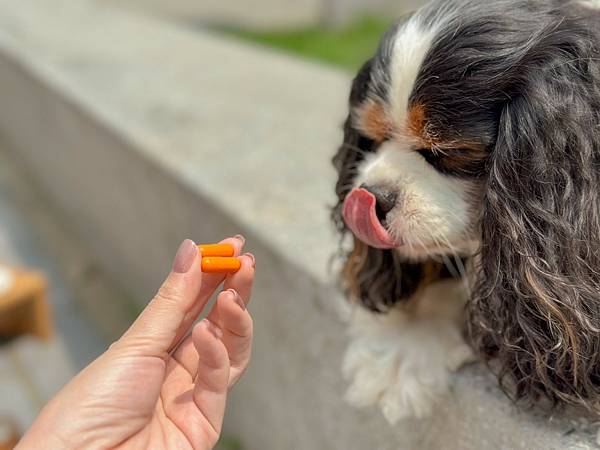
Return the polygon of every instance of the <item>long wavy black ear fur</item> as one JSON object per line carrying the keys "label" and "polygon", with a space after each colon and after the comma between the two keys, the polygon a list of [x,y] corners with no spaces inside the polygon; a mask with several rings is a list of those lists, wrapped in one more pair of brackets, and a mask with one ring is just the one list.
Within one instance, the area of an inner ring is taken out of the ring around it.
{"label": "long wavy black ear fur", "polygon": [[482,215],[481,272],[474,298],[469,304],[470,330],[475,346],[488,358],[496,358],[500,364],[499,376],[504,385],[516,399],[536,400],[545,396],[555,403],[572,403],[599,410],[600,386],[600,128],[600,33],[582,18],[566,18],[550,26],[532,42],[522,60],[522,66],[516,68],[512,97],[501,113],[498,140],[489,160],[489,177]]}

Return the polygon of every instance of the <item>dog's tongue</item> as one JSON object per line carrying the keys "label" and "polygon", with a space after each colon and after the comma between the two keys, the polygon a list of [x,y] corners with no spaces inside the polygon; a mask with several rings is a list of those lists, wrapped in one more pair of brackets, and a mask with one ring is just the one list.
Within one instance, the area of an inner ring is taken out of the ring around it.
{"label": "dog's tongue", "polygon": [[367,244],[376,248],[387,249],[394,248],[399,246],[392,238],[387,230],[383,227],[376,214],[376,200],[373,194],[366,190],[359,188],[355,188],[349,193],[344,202],[343,213],[346,224],[358,238]]}

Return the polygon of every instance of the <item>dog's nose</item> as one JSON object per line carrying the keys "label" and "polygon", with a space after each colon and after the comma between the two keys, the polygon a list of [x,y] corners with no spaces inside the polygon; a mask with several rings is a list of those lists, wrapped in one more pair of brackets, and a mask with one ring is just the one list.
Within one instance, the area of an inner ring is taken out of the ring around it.
{"label": "dog's nose", "polygon": [[387,213],[393,209],[396,203],[398,197],[397,193],[386,188],[381,186],[375,185],[374,186],[363,183],[360,188],[364,189],[373,194],[376,200],[376,205],[379,212],[383,214],[384,218]]}

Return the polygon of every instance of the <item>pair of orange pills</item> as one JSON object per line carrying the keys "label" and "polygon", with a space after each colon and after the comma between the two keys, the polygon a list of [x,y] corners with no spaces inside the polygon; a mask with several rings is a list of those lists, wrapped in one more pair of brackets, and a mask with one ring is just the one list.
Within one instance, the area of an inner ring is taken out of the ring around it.
{"label": "pair of orange pills", "polygon": [[241,267],[241,263],[239,259],[233,256],[234,254],[234,247],[230,244],[200,244],[198,247],[202,254],[201,267],[203,273],[236,273]]}

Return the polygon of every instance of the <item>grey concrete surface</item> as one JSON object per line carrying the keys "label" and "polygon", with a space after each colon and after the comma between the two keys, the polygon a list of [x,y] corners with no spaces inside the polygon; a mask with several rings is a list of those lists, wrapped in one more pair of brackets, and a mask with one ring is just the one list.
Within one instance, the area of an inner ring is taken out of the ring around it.
{"label": "grey concrete surface", "polygon": [[79,240],[65,227],[64,220],[51,206],[41,186],[12,158],[0,134],[0,261],[14,265],[30,267],[43,272],[50,280],[50,299],[59,335],[64,335],[68,353],[72,356],[75,368],[81,368],[103,350],[106,345],[119,337],[136,316],[140,307],[124,289],[119,289],[90,257]]}
{"label": "grey concrete surface", "polygon": [[[50,341],[45,342],[30,336],[21,336],[11,341],[0,343],[0,418],[9,417],[21,433],[28,428],[43,405],[72,377],[122,334],[136,317],[139,307],[127,293],[117,287],[91,259],[89,254],[82,250],[81,244],[56,214],[38,185],[9,155],[0,136],[0,262],[14,266],[26,267],[43,272],[49,279],[49,299],[54,319],[55,335]],[[237,437],[226,435],[216,450],[236,450]]]}
{"label": "grey concrete surface", "polygon": [[81,369],[124,331],[134,317],[137,307],[125,292],[115,287],[82,249],[81,243],[71,234],[54,212],[40,188],[22,168],[12,160],[0,135],[0,261],[13,266],[27,267],[43,272],[49,279],[49,296],[58,336],[73,364],[73,369]]}
{"label": "grey concrete surface", "polygon": [[350,22],[358,16],[363,14],[398,18],[414,10],[427,3],[427,0],[326,0],[324,3],[325,7],[323,14],[323,22],[333,25],[337,25]]}
{"label": "grey concrete surface", "polygon": [[143,302],[153,293],[169,266],[175,247],[185,237],[208,242],[240,231],[247,236],[247,248],[258,256],[258,273],[252,309],[255,318],[256,340],[253,361],[248,374],[231,395],[225,430],[240,436],[248,450],[289,449],[450,449],[595,449],[595,427],[589,419],[561,416],[551,417],[517,410],[505,399],[485,369],[475,364],[456,375],[453,393],[430,420],[406,422],[391,428],[375,409],[356,411],[344,404],[340,365],[346,339],[340,312],[345,304],[333,288],[327,265],[336,245],[327,217],[335,177],[328,161],[340,139],[349,77],[333,70],[200,33],[190,32],[149,18],[123,13],[81,0],[21,0],[18,9],[11,0],[0,0],[0,95],[10,107],[0,107],[0,132],[9,138],[15,155],[35,176],[75,234],[104,269]]}
{"label": "grey concrete surface", "polygon": [[280,29],[294,27],[303,27],[318,24],[325,24],[335,26],[349,22],[361,14],[381,15],[399,17],[425,3],[425,0],[252,0],[251,6],[246,1],[232,1],[210,0],[197,1],[191,0],[95,0],[100,4],[111,5],[133,9],[186,23],[223,25],[247,28]]}
{"label": "grey concrete surface", "polygon": [[24,431],[31,423],[42,406],[79,370],[104,349],[107,344],[90,318],[84,311],[66,279],[64,269],[48,246],[48,234],[42,230],[50,218],[46,215],[40,220],[39,214],[44,212],[44,205],[32,192],[31,185],[24,174],[6,157],[5,151],[0,143],[0,262],[12,266],[25,267],[44,272],[49,281],[49,299],[56,326],[56,336],[48,343],[26,336],[7,342],[0,343],[0,416],[6,416],[15,421],[19,430]]}
{"label": "grey concrete surface", "polygon": [[234,1],[210,0],[195,1],[191,0],[96,0],[101,3],[132,9],[183,22],[192,23],[203,23],[217,25],[239,26],[247,28],[270,28],[299,27],[319,22],[322,18],[324,3],[330,0],[252,0],[251,6],[248,2]]}

